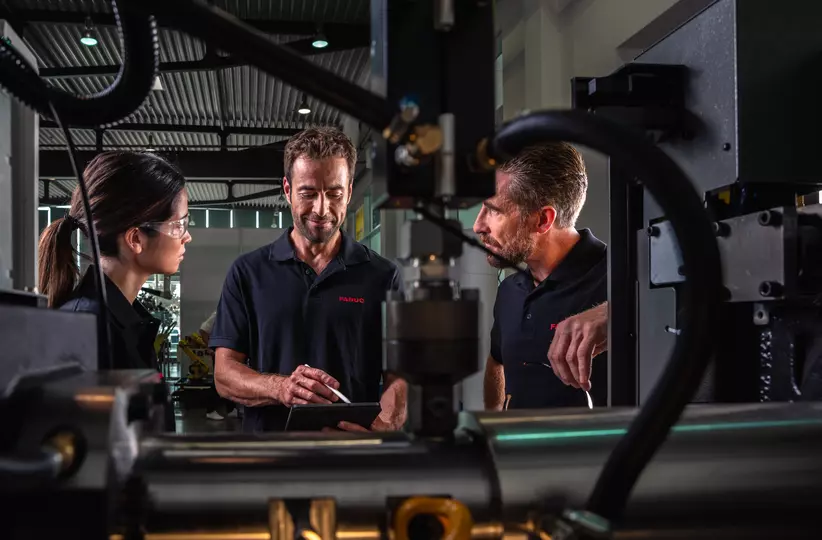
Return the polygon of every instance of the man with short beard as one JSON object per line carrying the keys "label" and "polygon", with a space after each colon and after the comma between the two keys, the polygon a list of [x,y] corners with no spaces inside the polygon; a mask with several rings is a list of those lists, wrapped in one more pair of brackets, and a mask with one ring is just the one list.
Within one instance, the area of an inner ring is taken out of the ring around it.
{"label": "man with short beard", "polygon": [[[381,402],[382,412],[371,426],[339,425],[340,429],[398,430],[404,424],[406,391],[405,382],[382,371],[381,306],[388,290],[402,290],[402,280],[398,267],[340,231],[352,196],[356,149],[342,132],[333,128],[311,128],[293,137],[285,147],[283,191],[291,209],[294,226],[270,245],[244,255],[235,261],[226,278],[209,344],[215,351],[215,385],[221,396],[245,406],[244,431],[283,430],[291,405],[313,403],[328,404],[339,399],[328,387],[338,390],[353,402]],[[381,376],[385,387],[380,397]]]}
{"label": "man with short beard", "polygon": [[[583,391],[591,391],[595,401],[604,404],[607,394],[607,363],[604,358],[598,358],[592,374],[592,359],[607,349],[607,267],[606,246],[587,229],[577,230],[574,225],[586,198],[587,178],[583,158],[570,144],[550,143],[529,148],[497,169],[497,195],[485,201],[473,229],[490,250],[516,264],[525,263],[528,271],[512,274],[499,287],[495,304],[490,355],[487,360],[484,383],[484,401],[487,410],[501,410],[506,402],[508,408],[536,408],[587,405],[587,397]],[[502,265],[499,259],[489,255],[488,262],[499,269]]]}

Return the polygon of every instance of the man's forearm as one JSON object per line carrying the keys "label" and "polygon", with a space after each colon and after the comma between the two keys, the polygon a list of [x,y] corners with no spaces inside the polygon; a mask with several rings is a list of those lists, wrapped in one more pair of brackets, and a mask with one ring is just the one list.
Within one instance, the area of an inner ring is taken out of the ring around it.
{"label": "man's forearm", "polygon": [[382,411],[379,416],[380,423],[384,424],[389,430],[400,430],[405,423],[407,415],[407,382],[400,378],[392,375],[386,375],[386,383],[380,403]]}
{"label": "man's forearm", "polygon": [[492,411],[499,411],[503,409],[504,402],[505,398],[504,393],[505,386],[503,366],[496,361],[493,357],[489,356],[487,360],[483,386],[483,393],[485,409]]}
{"label": "man's forearm", "polygon": [[262,374],[235,360],[228,358],[216,358],[215,363],[215,387],[220,396],[242,405],[251,407],[281,404],[276,397],[281,395],[281,391],[285,378],[278,375]]}

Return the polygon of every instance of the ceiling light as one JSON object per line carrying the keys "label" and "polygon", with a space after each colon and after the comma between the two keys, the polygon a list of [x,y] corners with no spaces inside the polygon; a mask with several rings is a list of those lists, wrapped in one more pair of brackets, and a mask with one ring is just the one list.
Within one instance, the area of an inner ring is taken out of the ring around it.
{"label": "ceiling light", "polygon": [[164,91],[164,88],[162,84],[162,80],[158,74],[155,78],[152,88],[153,91]]}
{"label": "ceiling light", "polygon": [[157,152],[157,148],[154,147],[154,138],[152,133],[149,133],[148,138],[148,145],[145,151],[150,153]]}
{"label": "ceiling light", "polygon": [[308,103],[306,98],[304,97],[303,97],[302,101],[298,107],[297,112],[302,115],[306,115],[310,113],[312,111],[311,110]]}
{"label": "ceiling light", "polygon": [[85,21],[85,29],[83,35],[80,39],[80,42],[84,45],[88,47],[92,47],[97,45],[98,41],[96,37],[94,37],[93,32],[94,27],[91,18],[87,17]]}
{"label": "ceiling light", "polygon": [[316,36],[312,42],[312,47],[320,49],[327,47],[329,43],[326,37],[321,33]]}
{"label": "ceiling light", "polygon": [[98,40],[92,36],[91,31],[87,30],[81,38],[80,41],[84,46],[91,47],[98,45]]}

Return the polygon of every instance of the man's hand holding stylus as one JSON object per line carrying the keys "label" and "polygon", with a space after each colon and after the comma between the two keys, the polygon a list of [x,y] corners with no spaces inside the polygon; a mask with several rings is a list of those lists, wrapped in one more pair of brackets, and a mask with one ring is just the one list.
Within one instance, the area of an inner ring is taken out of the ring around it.
{"label": "man's hand holding stylus", "polygon": [[278,386],[276,399],[285,406],[314,403],[319,404],[329,404],[340,400],[326,385],[338,390],[340,386],[338,381],[320,369],[300,365],[287,377],[281,377]]}

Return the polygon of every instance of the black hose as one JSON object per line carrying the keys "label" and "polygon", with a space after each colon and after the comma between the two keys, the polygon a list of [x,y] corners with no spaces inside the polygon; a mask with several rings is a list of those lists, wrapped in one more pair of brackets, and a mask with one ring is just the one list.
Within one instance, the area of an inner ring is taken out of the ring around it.
{"label": "black hose", "polygon": [[88,237],[94,262],[95,282],[100,305],[100,309],[97,315],[98,349],[98,369],[114,369],[111,345],[111,333],[108,321],[108,303],[105,276],[101,262],[101,257],[95,223],[90,203],[90,198],[83,174],[78,165],[77,152],[69,128],[62,122],[62,114],[50,103],[52,115],[58,126],[63,132],[65,137],[71,166],[74,173],[80,190],[81,198],[88,227]]}
{"label": "black hose", "polygon": [[264,33],[246,24],[224,11],[197,0],[127,0],[137,9],[160,16],[162,20],[230,54],[235,58],[253,65],[263,71],[301,90],[381,131],[389,125],[397,109],[384,98],[327,70],[284,47],[276,44]]}
{"label": "black hose", "polygon": [[722,285],[720,257],[710,221],[700,198],[683,172],[666,154],[634,132],[592,114],[580,111],[536,112],[503,125],[496,135],[493,146],[494,157],[503,160],[515,155],[528,146],[547,141],[564,141],[583,145],[610,156],[623,169],[636,175],[659,204],[673,227],[681,252],[686,276],[682,298],[684,317],[681,334],[663,374],[626,434],[617,444],[606,463],[587,503],[587,510],[614,522],[620,519],[634,484],[667,435],[696,391],[715,349],[719,326],[718,316]]}
{"label": "black hose", "polygon": [[152,17],[138,13],[126,2],[114,0],[113,11],[118,24],[123,54],[123,63],[113,84],[99,93],[88,96],[77,96],[47,85],[12,45],[0,39],[0,87],[4,88],[14,97],[47,118],[52,118],[51,104],[53,104],[65,124],[77,127],[106,127],[120,122],[139,108],[150,93],[159,63],[159,56],[156,25]]}

